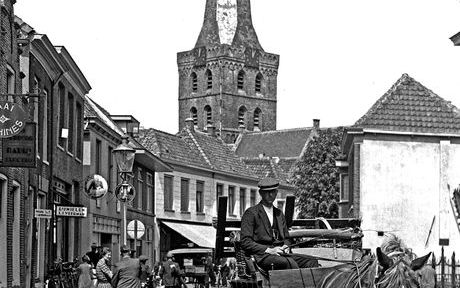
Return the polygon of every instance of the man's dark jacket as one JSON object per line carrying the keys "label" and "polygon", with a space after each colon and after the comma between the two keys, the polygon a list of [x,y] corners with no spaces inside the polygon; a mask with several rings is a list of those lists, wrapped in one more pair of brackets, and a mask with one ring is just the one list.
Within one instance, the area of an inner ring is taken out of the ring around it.
{"label": "man's dark jacket", "polygon": [[181,281],[180,276],[181,278],[180,268],[178,263],[171,260],[172,259],[167,259],[169,260],[162,262],[161,266],[160,277],[162,277],[164,286],[167,287],[180,287]]}
{"label": "man's dark jacket", "polygon": [[115,264],[114,274],[112,280],[112,287],[117,288],[141,288],[140,277],[141,269],[139,260],[128,257],[123,257],[121,261]]}
{"label": "man's dark jacket", "polygon": [[286,223],[285,217],[281,210],[275,207],[273,209],[274,221],[277,221],[279,233],[278,241],[275,242],[272,236],[273,235],[271,225],[262,203],[256,205],[247,209],[244,214],[241,221],[241,246],[247,255],[252,255],[259,256],[263,255],[265,251],[268,247],[281,246],[284,244],[289,245],[289,240],[285,238],[288,236],[288,229]]}

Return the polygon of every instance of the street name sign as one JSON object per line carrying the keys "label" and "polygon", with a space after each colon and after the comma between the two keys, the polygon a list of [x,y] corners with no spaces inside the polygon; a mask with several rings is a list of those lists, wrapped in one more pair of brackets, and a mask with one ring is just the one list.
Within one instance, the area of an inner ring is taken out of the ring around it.
{"label": "street name sign", "polygon": [[51,219],[52,215],[52,210],[50,209],[35,209],[35,218]]}
{"label": "street name sign", "polygon": [[6,138],[11,137],[20,133],[25,126],[26,120],[28,115],[20,104],[9,101],[0,101],[0,138]]}
{"label": "street name sign", "polygon": [[5,167],[11,167],[34,168],[36,167],[36,138],[35,134],[36,128],[36,123],[27,123],[21,133],[10,137],[1,139],[2,145],[2,153],[0,162],[0,166]]}
{"label": "street name sign", "polygon": [[71,206],[56,206],[56,216],[61,217],[87,217],[87,208],[85,207]]}

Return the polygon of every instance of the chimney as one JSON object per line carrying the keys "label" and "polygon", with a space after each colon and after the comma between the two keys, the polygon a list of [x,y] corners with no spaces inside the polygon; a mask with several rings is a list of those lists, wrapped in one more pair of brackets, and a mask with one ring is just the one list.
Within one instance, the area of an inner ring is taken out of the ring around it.
{"label": "chimney", "polygon": [[207,127],[207,132],[209,136],[215,137],[216,135],[216,129],[214,125],[210,124],[208,124]]}
{"label": "chimney", "polygon": [[320,119],[313,119],[313,126],[314,130],[319,130],[320,126]]}
{"label": "chimney", "polygon": [[194,132],[194,120],[192,118],[189,118],[185,119],[187,129],[191,131],[192,132]]}

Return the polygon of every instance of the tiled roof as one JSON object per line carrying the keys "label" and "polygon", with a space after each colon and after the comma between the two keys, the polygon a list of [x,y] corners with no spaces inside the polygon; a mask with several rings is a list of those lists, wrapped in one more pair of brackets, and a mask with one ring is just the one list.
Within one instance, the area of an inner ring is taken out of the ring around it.
{"label": "tiled roof", "polygon": [[196,144],[201,153],[212,167],[217,170],[256,178],[257,177],[236,155],[220,138],[210,136],[200,132],[196,132],[192,133],[188,130],[183,130],[187,133],[182,133],[183,139],[189,143],[190,146]]}
{"label": "tiled roof", "polygon": [[258,157],[261,155],[267,157],[277,157],[281,158],[292,157],[299,157],[310,136],[310,133],[313,128],[298,128],[292,129],[261,132],[252,132],[243,134],[236,149],[236,154],[241,157]]}
{"label": "tiled roof", "polygon": [[437,133],[454,134],[460,134],[460,119],[459,110],[449,102],[440,97],[406,74],[403,74],[401,78],[392,86],[390,90],[379,99],[362,118],[357,121],[352,127],[368,128],[399,132]]}
{"label": "tiled roof", "polygon": [[145,148],[165,161],[169,160],[184,164],[206,168],[210,168],[209,164],[206,161],[201,155],[198,150],[191,146],[179,136],[171,134],[155,129],[147,129],[141,131],[139,141]]}
{"label": "tiled roof", "polygon": [[88,96],[86,95],[85,94],[84,116],[85,118],[89,118],[93,117],[98,119],[104,123],[110,128],[118,134],[122,136],[125,134],[115,123],[111,118],[108,112]]}

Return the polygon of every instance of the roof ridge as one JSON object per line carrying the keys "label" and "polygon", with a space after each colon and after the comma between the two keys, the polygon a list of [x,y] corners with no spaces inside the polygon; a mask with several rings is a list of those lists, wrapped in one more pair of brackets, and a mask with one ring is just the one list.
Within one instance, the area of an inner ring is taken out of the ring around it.
{"label": "roof ridge", "polygon": [[291,128],[278,130],[260,131],[257,132],[251,131],[243,133],[243,135],[253,135],[272,134],[285,132],[298,131],[300,131],[310,129],[311,129],[315,128],[311,126],[307,127],[305,127]]}
{"label": "roof ridge", "polygon": [[204,151],[195,138],[192,132],[188,129],[184,129],[187,134],[191,139],[194,144],[197,148],[201,155],[211,168],[216,170],[216,169],[207,156]]}

